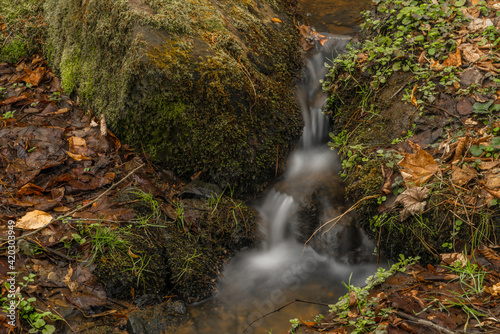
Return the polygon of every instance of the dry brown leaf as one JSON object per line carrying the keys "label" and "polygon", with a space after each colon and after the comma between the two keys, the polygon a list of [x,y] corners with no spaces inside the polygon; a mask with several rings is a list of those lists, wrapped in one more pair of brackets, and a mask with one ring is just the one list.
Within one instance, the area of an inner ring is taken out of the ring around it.
{"label": "dry brown leaf", "polygon": [[493,169],[484,175],[486,182],[485,187],[491,190],[500,190],[500,170],[498,169]]}
{"label": "dry brown leaf", "polygon": [[486,286],[484,288],[485,291],[493,296],[500,296],[500,282],[490,287]]}
{"label": "dry brown leaf", "polygon": [[403,221],[412,215],[422,213],[426,205],[425,199],[427,198],[429,193],[429,189],[422,187],[414,187],[406,190],[397,197],[395,204],[402,204],[404,208],[401,212],[401,221]]}
{"label": "dry brown leaf", "polygon": [[479,166],[480,169],[483,170],[488,170],[498,166],[500,163],[500,161],[483,161]]}
{"label": "dry brown leaf", "polygon": [[68,151],[65,152],[69,155],[67,156],[69,156],[76,161],[87,160],[91,160],[91,158],[78,154],[74,154]]}
{"label": "dry brown leaf", "polygon": [[477,47],[477,45],[475,45],[467,43],[468,44],[463,44],[458,48],[462,51],[462,55],[464,60],[469,63],[473,63],[480,59],[483,54]]}
{"label": "dry brown leaf", "polygon": [[70,151],[75,154],[83,155],[87,154],[88,148],[87,150],[87,145],[85,139],[79,137],[75,137],[73,136],[68,139]]}
{"label": "dry brown leaf", "polygon": [[54,115],[58,115],[63,114],[71,110],[68,108],[63,108],[61,109],[57,110],[59,111],[54,112]]}
{"label": "dry brown leaf", "polygon": [[52,220],[52,216],[44,211],[34,210],[24,215],[21,219],[16,222],[16,227],[27,230],[34,230],[44,226],[48,224]]}
{"label": "dry brown leaf", "polygon": [[453,162],[455,162],[462,159],[464,153],[469,145],[470,139],[469,137],[460,137],[457,142],[457,146],[455,150],[455,154],[453,158]]}
{"label": "dry brown leaf", "polygon": [[421,186],[431,178],[435,174],[439,172],[439,165],[430,154],[421,149],[419,145],[409,141],[408,142],[413,149],[415,153],[411,154],[406,154],[405,156],[398,164],[402,169],[401,173],[408,188],[412,186]]}
{"label": "dry brown leaf", "polygon": [[462,186],[466,184],[475,177],[478,175],[477,170],[473,168],[467,167],[469,166],[464,166],[461,168],[457,166],[453,166],[452,169],[452,175],[451,173],[452,180],[455,185]]}
{"label": "dry brown leaf", "polygon": [[447,67],[448,66],[462,67],[462,62],[461,58],[460,49],[457,48],[456,52],[455,53],[451,53],[447,56],[449,57],[443,61],[443,66]]}
{"label": "dry brown leaf", "polygon": [[466,265],[467,261],[463,253],[444,253],[440,255],[443,265],[451,265],[458,261],[459,262],[464,266]]}
{"label": "dry brown leaf", "polygon": [[415,85],[412,91],[411,96],[411,102],[416,108],[418,105],[417,100],[415,96],[414,95],[418,87],[418,85]]}
{"label": "dry brown leaf", "polygon": [[283,22],[279,19],[277,18],[276,18],[272,18],[272,22],[279,23]]}
{"label": "dry brown leaf", "polygon": [[78,290],[78,283],[75,281],[71,281],[71,278],[73,274],[73,270],[70,266],[68,270],[68,274],[64,277],[63,282],[70,290],[73,295],[77,295],[76,294]]}

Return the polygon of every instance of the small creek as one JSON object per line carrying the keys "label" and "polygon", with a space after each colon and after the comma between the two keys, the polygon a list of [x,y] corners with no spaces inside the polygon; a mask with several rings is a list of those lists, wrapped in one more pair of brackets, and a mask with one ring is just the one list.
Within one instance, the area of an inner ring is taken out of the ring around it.
{"label": "small creek", "polygon": [[[325,61],[332,58],[335,50],[342,50],[351,36],[356,33],[360,11],[368,8],[369,0],[301,0],[312,26],[329,38],[324,47],[309,58],[304,73],[304,78],[299,84],[297,98],[302,110],[305,124],[300,148],[292,154],[288,163],[288,169],[280,184],[266,194],[257,208],[261,214],[267,241],[258,248],[242,251],[226,265],[217,285],[217,293],[210,299],[188,307],[191,318],[190,324],[183,329],[182,334],[249,333],[284,333],[290,328],[289,318],[312,320],[316,314],[328,312],[328,307],[315,304],[293,303],[280,311],[259,319],[263,316],[296,299],[329,304],[335,303],[346,291],[341,282],[347,282],[352,274],[351,284],[363,284],[365,278],[376,270],[376,264],[365,261],[361,264],[352,264],[353,256],[358,256],[361,248],[373,250],[360,233],[345,233],[341,230],[333,230],[329,237],[318,238],[316,245],[334,245],[336,257],[329,252],[314,251],[322,248],[306,246],[296,239],[300,229],[297,214],[300,209],[301,194],[316,180],[321,181],[323,176],[329,177],[338,167],[337,156],[326,145],[328,138],[328,119],[320,113],[326,98],[322,93],[320,81],[326,73]],[[325,206],[322,214],[328,221],[336,207]]]}

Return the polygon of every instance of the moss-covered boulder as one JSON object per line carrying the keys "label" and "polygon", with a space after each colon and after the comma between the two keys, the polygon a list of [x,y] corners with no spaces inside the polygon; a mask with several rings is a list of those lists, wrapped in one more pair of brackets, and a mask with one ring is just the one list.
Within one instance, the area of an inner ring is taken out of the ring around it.
{"label": "moss-covered boulder", "polygon": [[52,65],[60,72],[63,88],[67,93],[76,92],[94,112],[105,114],[108,124],[121,139],[185,177],[201,172],[201,178],[224,186],[237,185],[239,191],[251,191],[255,184],[261,183],[275,174],[277,161],[282,162],[301,130],[301,118],[292,92],[297,71],[301,66],[301,54],[298,49],[298,34],[285,9],[293,7],[274,0],[223,1],[197,0],[123,0],[119,1],[97,0],[46,0],[44,4],[49,33],[46,48]]}

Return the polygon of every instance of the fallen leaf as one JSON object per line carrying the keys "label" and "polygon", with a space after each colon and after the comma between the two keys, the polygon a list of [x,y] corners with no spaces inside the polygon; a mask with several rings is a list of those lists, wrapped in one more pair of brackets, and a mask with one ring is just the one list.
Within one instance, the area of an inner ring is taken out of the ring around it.
{"label": "fallen leaf", "polygon": [[483,54],[483,52],[479,51],[479,50],[475,44],[463,44],[458,48],[462,51],[462,55],[464,60],[469,63],[473,63],[480,59]]}
{"label": "fallen leaf", "polygon": [[465,151],[466,151],[467,147],[468,146],[470,142],[470,138],[468,137],[460,137],[459,139],[458,137],[457,145],[455,151],[454,157],[453,158],[453,162],[455,162],[461,160]]}
{"label": "fallen leaf", "polygon": [[27,99],[27,95],[23,94],[22,95],[15,97],[11,97],[6,99],[5,101],[1,102],[0,101],[0,105],[5,105],[14,104],[16,103]]}
{"label": "fallen leaf", "polygon": [[406,154],[402,160],[397,164],[402,168],[401,173],[408,188],[412,186],[415,186],[419,187],[429,180],[433,175],[439,172],[439,165],[430,154],[421,149],[419,145],[409,141],[408,142],[413,149],[415,153],[411,154]]}
{"label": "fallen leaf", "polygon": [[411,102],[416,108],[418,105],[417,100],[414,94],[415,94],[416,91],[418,87],[418,85],[415,85],[412,91],[411,96]]}
{"label": "fallen leaf", "polygon": [[277,23],[281,23],[282,21],[280,19],[276,18],[272,18],[272,20],[270,21]]}
{"label": "fallen leaf", "polygon": [[70,264],[67,275],[64,278],[62,282],[68,287],[73,295],[75,295],[78,290],[78,283],[75,281],[71,281],[71,278],[73,274],[73,270]]}
{"label": "fallen leaf", "polygon": [[46,71],[46,67],[40,66],[42,67],[38,67],[35,71],[28,70],[30,69],[24,69],[27,74],[27,76],[22,80],[25,82],[32,85],[34,87],[38,86],[39,84],[42,80],[44,76]]}
{"label": "fallen leaf", "polygon": [[428,197],[429,189],[422,187],[414,187],[406,190],[397,197],[395,204],[402,204],[404,208],[401,212],[401,221],[403,221],[412,215],[422,213],[426,205],[426,201],[423,201]]}
{"label": "fallen leaf", "polygon": [[73,136],[68,139],[70,151],[75,154],[81,155],[83,156],[87,155],[88,149],[87,150],[87,145],[85,139],[79,137],[75,137]]}
{"label": "fallen leaf", "polygon": [[24,215],[21,219],[16,222],[16,227],[27,230],[34,230],[44,226],[48,224],[52,220],[52,216],[44,211],[34,210]]}
{"label": "fallen leaf", "polygon": [[461,58],[460,49],[457,48],[456,52],[455,53],[451,53],[447,56],[449,57],[443,61],[443,66],[447,67],[449,66],[460,67],[462,66],[462,62]]}
{"label": "fallen leaf", "polygon": [[484,291],[485,291],[493,296],[500,296],[500,282],[490,287],[486,286],[484,286]]}
{"label": "fallen leaf", "polygon": [[452,169],[452,175],[451,173],[452,180],[455,185],[462,186],[466,184],[475,177],[478,175],[477,170],[473,168],[471,168],[467,166],[462,166],[461,168],[457,166],[453,166]]}
{"label": "fallen leaf", "polygon": [[87,160],[91,160],[91,158],[78,154],[74,154],[68,151],[65,152],[69,155],[67,156],[69,156],[76,161]]}

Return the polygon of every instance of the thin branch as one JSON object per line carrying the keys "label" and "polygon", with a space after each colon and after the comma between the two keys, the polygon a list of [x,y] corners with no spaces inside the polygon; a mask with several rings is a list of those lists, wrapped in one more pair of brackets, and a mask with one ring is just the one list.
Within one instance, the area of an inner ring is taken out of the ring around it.
{"label": "thin branch", "polygon": [[396,312],[396,315],[400,317],[417,323],[418,324],[431,328],[432,328],[440,332],[447,334],[455,334],[455,332],[446,328],[436,324],[430,321],[421,319],[407,314],[402,312]]}
{"label": "thin branch", "polygon": [[371,196],[367,196],[358,201],[357,203],[352,206],[342,214],[326,222],[316,229],[313,233],[305,243],[304,246],[304,251],[307,244],[313,237],[313,236],[327,225],[333,222],[332,226],[327,230],[323,233],[329,232],[328,231],[335,226],[337,222],[341,219],[348,213],[352,211],[358,207],[363,201],[374,198],[378,198],[380,196],[378,195],[373,195]]}
{"label": "thin branch", "polygon": [[[17,240],[21,240],[40,231],[55,222],[63,219],[70,216],[75,213],[84,209],[90,206],[96,202],[105,195],[120,184],[127,179],[139,169],[145,166],[145,163],[132,170],[131,172],[109,188],[93,200],[85,205],[78,207],[66,214],[53,219],[48,223],[41,227],[29,233],[23,235],[17,238]],[[2,241],[6,240],[5,238],[1,238]]]}

